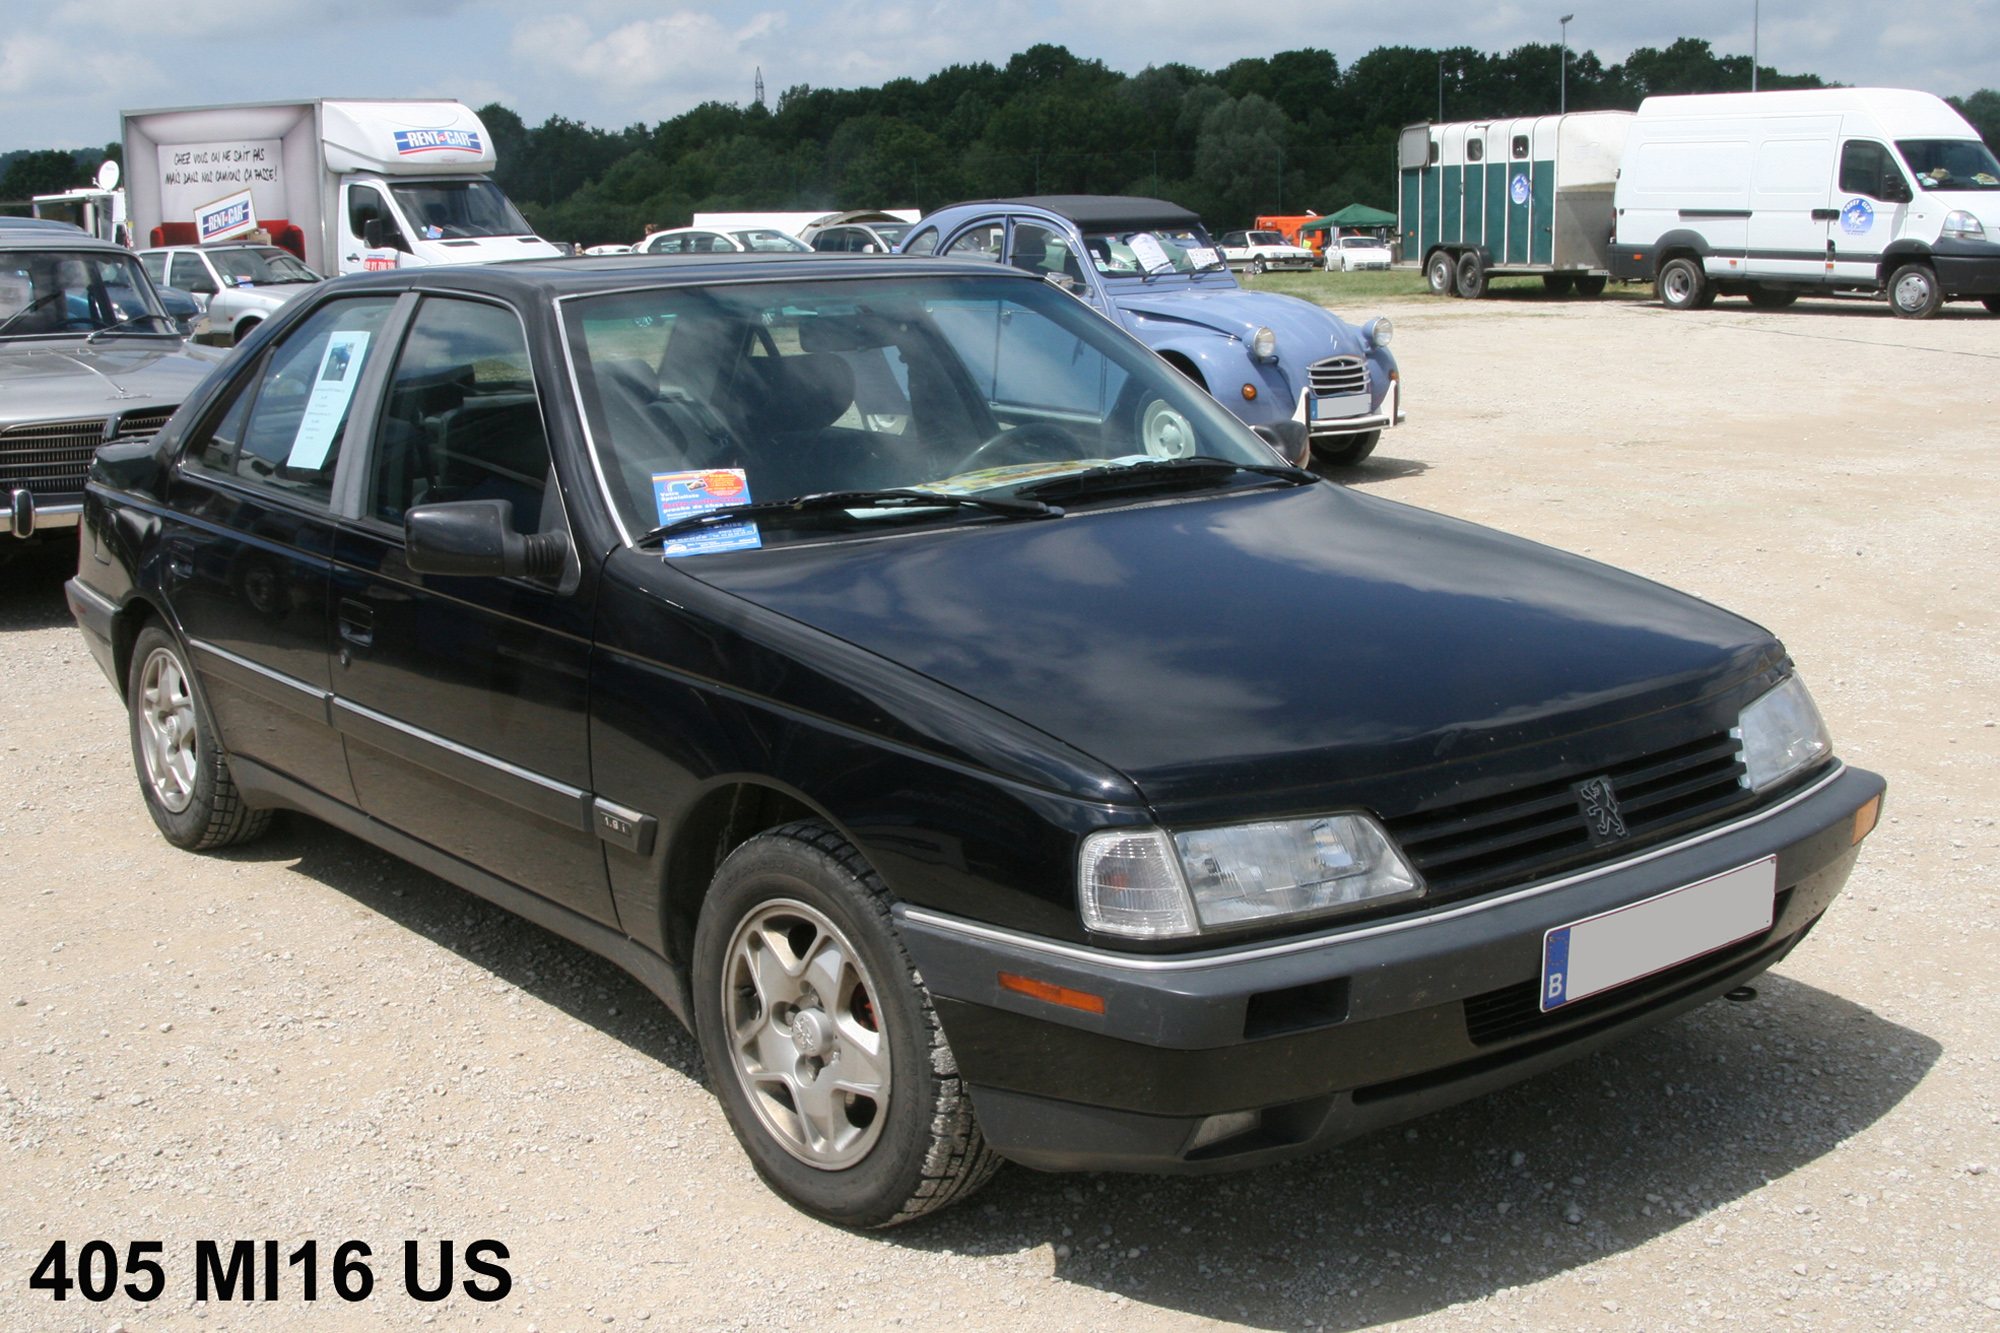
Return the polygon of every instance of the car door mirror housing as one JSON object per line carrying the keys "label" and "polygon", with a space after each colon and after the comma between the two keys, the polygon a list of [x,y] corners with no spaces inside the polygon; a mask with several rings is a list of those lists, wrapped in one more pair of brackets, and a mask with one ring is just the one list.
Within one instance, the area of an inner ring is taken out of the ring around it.
{"label": "car door mirror housing", "polygon": [[1881,197],[1885,202],[1898,203],[1911,203],[1914,197],[1906,182],[1898,175],[1892,172],[1885,175],[1881,183]]}
{"label": "car door mirror housing", "polygon": [[383,248],[386,244],[383,220],[379,217],[370,217],[363,222],[363,239],[366,246],[371,249]]}
{"label": "car door mirror housing", "polygon": [[569,544],[561,531],[525,535],[514,531],[510,500],[465,500],[414,506],[405,513],[406,563],[413,572],[464,577],[507,577],[556,578],[561,572]]}

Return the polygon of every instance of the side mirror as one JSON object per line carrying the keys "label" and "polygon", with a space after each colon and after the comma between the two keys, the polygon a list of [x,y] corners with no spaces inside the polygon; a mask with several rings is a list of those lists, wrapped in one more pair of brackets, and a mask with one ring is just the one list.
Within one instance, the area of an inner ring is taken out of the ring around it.
{"label": "side mirror", "polygon": [[1296,467],[1305,467],[1310,459],[1310,435],[1307,423],[1287,419],[1251,427],[1253,432],[1273,447],[1287,462]]}
{"label": "side mirror", "polygon": [[372,250],[382,248],[386,245],[383,222],[379,216],[367,218],[363,223],[362,234],[365,245]]}
{"label": "side mirror", "polygon": [[1908,203],[1913,201],[1913,196],[1907,184],[1900,175],[1892,172],[1885,174],[1881,183],[1880,198],[1886,202],[1897,203]]}
{"label": "side mirror", "polygon": [[405,512],[406,562],[412,572],[467,577],[509,577],[554,578],[560,575],[569,544],[560,531],[525,536],[513,530],[510,500],[469,500],[420,505]]}
{"label": "side mirror", "polygon": [[1081,295],[1084,290],[1084,284],[1074,277],[1066,273],[1058,272],[1044,273],[1044,280],[1050,284],[1074,294]]}

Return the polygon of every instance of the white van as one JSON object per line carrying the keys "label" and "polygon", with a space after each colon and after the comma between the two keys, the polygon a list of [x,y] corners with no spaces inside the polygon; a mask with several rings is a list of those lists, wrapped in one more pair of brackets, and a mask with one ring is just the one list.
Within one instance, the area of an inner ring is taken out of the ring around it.
{"label": "white van", "polygon": [[1761,308],[1782,308],[1804,294],[1849,291],[1885,292],[1896,315],[1926,318],[1945,300],[1978,299],[2000,314],[2000,165],[1965,119],[1934,94],[1906,90],[1854,88],[1647,98],[1631,124],[1615,192],[1616,225],[1609,263],[1613,277],[1654,280],[1661,302],[1673,309],[1702,308],[1719,296],[1744,296]]}

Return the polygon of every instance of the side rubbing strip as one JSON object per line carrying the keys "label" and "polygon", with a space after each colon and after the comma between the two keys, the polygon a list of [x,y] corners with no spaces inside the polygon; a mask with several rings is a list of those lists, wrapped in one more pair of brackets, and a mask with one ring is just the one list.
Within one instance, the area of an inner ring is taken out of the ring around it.
{"label": "side rubbing strip", "polygon": [[190,639],[189,644],[198,658],[198,665],[205,674],[224,680],[257,696],[330,726],[329,693],[304,681],[260,664],[204,641]]}
{"label": "side rubbing strip", "polygon": [[352,738],[567,827],[585,832],[593,828],[589,793],[338,697],[331,702],[335,727]]}

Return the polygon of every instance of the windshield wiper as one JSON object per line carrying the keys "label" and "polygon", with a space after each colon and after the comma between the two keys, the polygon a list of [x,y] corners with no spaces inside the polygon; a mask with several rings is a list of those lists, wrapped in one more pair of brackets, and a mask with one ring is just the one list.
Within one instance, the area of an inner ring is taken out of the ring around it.
{"label": "windshield wiper", "polygon": [[12,326],[14,322],[35,311],[54,300],[65,295],[64,291],[58,290],[46,293],[7,318],[4,322],[0,322],[0,334],[4,334],[6,330]]}
{"label": "windshield wiper", "polygon": [[1242,463],[1210,456],[1191,457],[1093,468],[1021,487],[1015,493],[1017,497],[1036,499],[1068,499],[1181,485],[1202,485],[1239,473],[1255,473],[1299,484],[1311,484],[1322,480],[1316,473],[1287,465]]}
{"label": "windshield wiper", "polygon": [[168,317],[142,313],[119,321],[111,325],[101,327],[88,334],[84,340],[86,344],[92,343],[99,337],[125,328],[142,320],[173,322]]}
{"label": "windshield wiper", "polygon": [[856,509],[975,508],[1006,517],[1062,517],[1063,509],[1034,499],[1010,499],[948,494],[909,489],[879,489],[813,493],[780,500],[733,505],[691,514],[653,529],[634,540],[635,547],[652,546],[678,533],[746,519]]}

